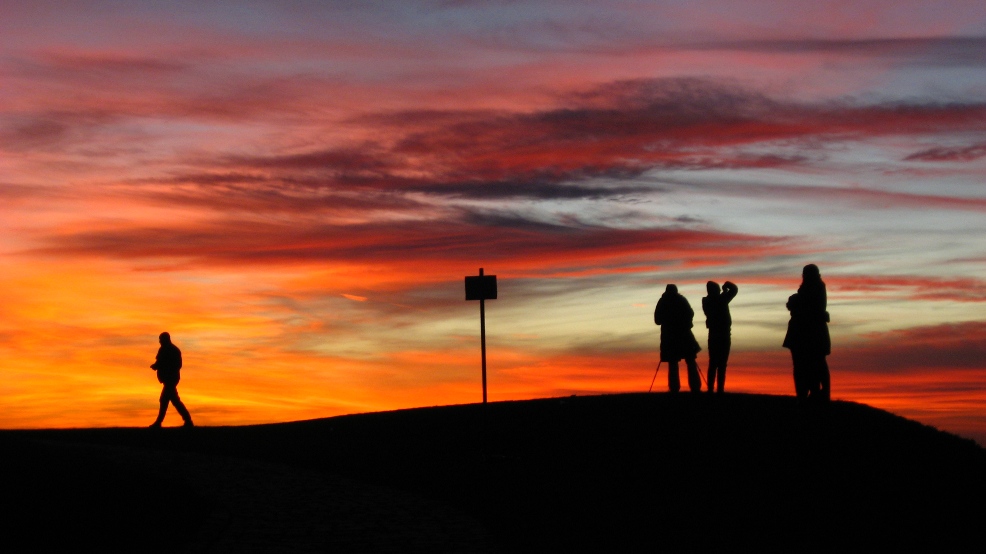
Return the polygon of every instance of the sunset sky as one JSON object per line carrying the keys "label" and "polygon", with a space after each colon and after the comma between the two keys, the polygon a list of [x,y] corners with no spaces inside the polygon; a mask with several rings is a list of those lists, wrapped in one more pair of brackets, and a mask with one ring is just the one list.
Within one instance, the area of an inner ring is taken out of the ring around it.
{"label": "sunset sky", "polygon": [[464,300],[463,277],[484,271],[498,276],[499,299],[486,303],[490,401],[647,390],[659,356],[653,308],[667,283],[676,283],[696,310],[695,335],[706,345],[701,299],[707,279],[738,283],[727,391],[793,394],[789,352],[780,347],[788,319],[785,303],[806,263],[817,263],[828,286],[834,399],[864,402],[986,443],[986,13],[981,1],[467,1],[340,2],[0,1],[0,428],[145,425],[154,419],[160,387],[150,369],[160,331],[169,331],[186,358],[179,390],[197,424],[223,425],[294,420],[368,411],[480,401],[479,305]]}

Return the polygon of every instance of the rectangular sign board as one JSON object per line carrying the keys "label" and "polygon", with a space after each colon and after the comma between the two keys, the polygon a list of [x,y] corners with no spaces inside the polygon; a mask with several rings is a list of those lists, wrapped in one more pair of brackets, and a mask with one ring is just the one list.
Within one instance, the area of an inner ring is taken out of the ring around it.
{"label": "rectangular sign board", "polygon": [[485,300],[497,298],[497,287],[495,275],[481,275],[479,276],[469,276],[465,277],[465,284],[466,300]]}

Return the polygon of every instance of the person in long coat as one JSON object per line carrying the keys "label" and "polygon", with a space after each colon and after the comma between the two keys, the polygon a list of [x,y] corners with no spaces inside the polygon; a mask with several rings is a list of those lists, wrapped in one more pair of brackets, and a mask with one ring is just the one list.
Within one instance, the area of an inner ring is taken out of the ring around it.
{"label": "person in long coat", "polygon": [[684,359],[687,367],[689,387],[692,392],[701,392],[701,382],[697,366],[696,357],[700,348],[692,332],[694,312],[685,297],[678,293],[676,285],[669,284],[656,306],[654,316],[655,324],[661,326],[661,341],[660,348],[661,360],[668,362],[668,387],[671,392],[678,392],[680,388],[679,370],[678,361]]}
{"label": "person in long coat", "polygon": [[797,292],[788,299],[787,307],[791,315],[783,346],[791,350],[796,393],[799,398],[815,398],[826,400],[831,398],[830,383],[830,374],[826,359],[831,352],[831,340],[828,328],[829,316],[827,310],[827,297],[826,288],[817,265],[809,264],[803,268],[803,280]]}
{"label": "person in long coat", "polygon": [[708,338],[709,360],[707,384],[710,393],[716,390],[720,393],[724,392],[724,387],[726,371],[731,344],[731,316],[728,303],[738,294],[738,287],[730,281],[726,281],[720,290],[719,284],[713,281],[707,281],[707,296],[702,299],[703,312],[706,316],[706,326],[708,330]]}

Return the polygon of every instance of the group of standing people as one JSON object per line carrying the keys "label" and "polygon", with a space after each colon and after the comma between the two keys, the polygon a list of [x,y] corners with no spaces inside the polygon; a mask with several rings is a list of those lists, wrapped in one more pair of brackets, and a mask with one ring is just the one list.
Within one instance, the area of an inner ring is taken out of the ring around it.
{"label": "group of standing people", "polygon": [[[661,362],[668,362],[668,384],[670,392],[680,391],[679,361],[684,360],[687,368],[689,389],[693,392],[700,392],[702,383],[696,360],[700,347],[692,331],[694,312],[685,297],[679,293],[676,285],[669,284],[656,307],[654,317],[655,324],[661,326]],[[706,381],[709,392],[724,392],[726,368],[731,345],[731,319],[729,304],[739,291],[734,283],[726,281],[721,288],[716,282],[710,280],[707,284],[707,296],[701,300],[708,330],[709,360],[708,375]]]}
{"label": "group of standing people", "polygon": [[[818,267],[812,263],[803,268],[802,283],[797,292],[788,299],[787,308],[791,314],[783,346],[791,350],[796,395],[800,398],[830,400],[830,375],[826,359],[832,348],[828,329],[827,294]],[[693,392],[701,392],[702,384],[696,358],[701,349],[692,331],[694,312],[685,297],[679,293],[675,284],[669,284],[655,307],[654,322],[661,327],[660,361],[668,363],[668,386],[671,393],[680,391],[679,361],[684,360],[687,369],[689,389]],[[720,287],[715,281],[709,281],[706,286],[708,295],[701,300],[708,331],[709,364],[706,382],[708,392],[723,393],[725,385],[726,370],[731,344],[731,318],[729,304],[737,295],[738,287],[728,280]]]}

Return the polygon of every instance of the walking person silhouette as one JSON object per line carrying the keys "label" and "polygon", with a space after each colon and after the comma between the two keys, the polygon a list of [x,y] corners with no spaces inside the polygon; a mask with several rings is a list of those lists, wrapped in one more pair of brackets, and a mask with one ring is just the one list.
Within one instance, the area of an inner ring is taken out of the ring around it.
{"label": "walking person silhouette", "polygon": [[709,361],[707,383],[709,393],[715,391],[723,393],[728,359],[731,346],[731,316],[728,303],[738,294],[738,287],[733,283],[727,280],[723,285],[721,291],[719,285],[713,281],[707,281],[707,296],[702,299],[702,305],[706,318],[706,326],[708,330]]}
{"label": "walking person silhouette", "polygon": [[692,332],[694,312],[685,297],[679,293],[675,284],[668,284],[665,292],[656,305],[654,316],[655,324],[661,326],[661,338],[660,349],[661,361],[668,361],[668,386],[671,393],[680,391],[679,367],[677,363],[683,358],[686,364],[690,391],[701,392],[701,382],[697,367],[696,358],[700,348]]}
{"label": "walking person silhouette", "polygon": [[180,380],[180,370],[182,366],[182,359],[180,349],[171,342],[171,338],[169,332],[164,332],[159,335],[160,348],[157,353],[155,363],[149,367],[156,370],[158,380],[163,386],[160,398],[159,412],[156,420],[149,427],[154,428],[160,428],[165,417],[169,402],[174,405],[184,422],[184,427],[194,427],[193,422],[187,409],[178,395],[177,386]]}

